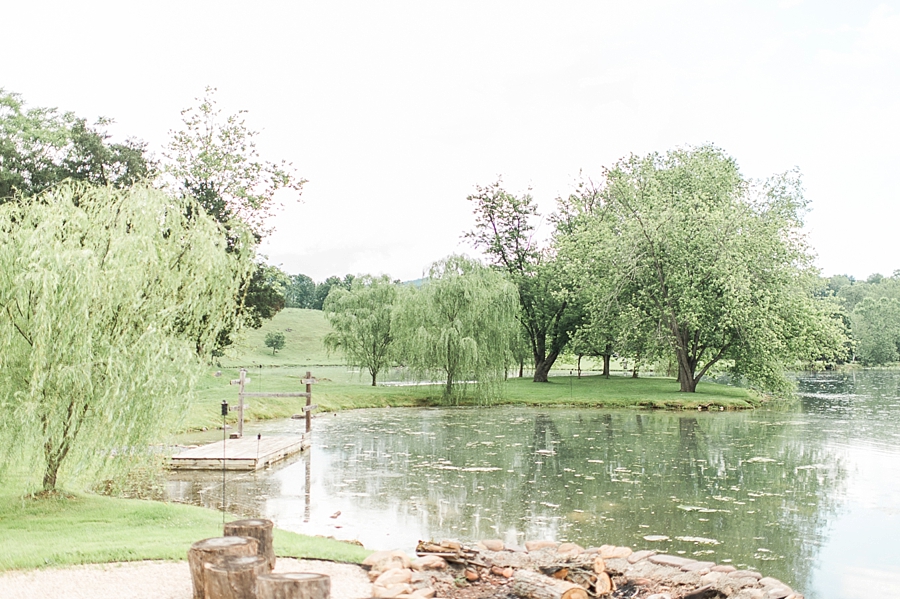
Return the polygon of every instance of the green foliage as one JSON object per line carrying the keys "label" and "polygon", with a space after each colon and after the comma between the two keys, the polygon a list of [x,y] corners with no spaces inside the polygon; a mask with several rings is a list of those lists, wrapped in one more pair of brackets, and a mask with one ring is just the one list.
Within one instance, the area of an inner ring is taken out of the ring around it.
{"label": "green foliage", "polygon": [[265,346],[273,349],[273,356],[275,355],[276,351],[282,349],[285,344],[285,334],[281,331],[271,331],[266,334],[265,339]]}
{"label": "green foliage", "polygon": [[528,192],[519,197],[505,191],[498,182],[486,187],[476,186],[476,193],[466,198],[475,204],[476,228],[465,235],[475,247],[483,249],[497,267],[505,271],[508,278],[516,287],[520,307],[518,317],[530,343],[535,369],[534,382],[545,382],[554,362],[564,349],[572,333],[582,322],[583,314],[569,280],[565,277],[566,271],[551,251],[543,251],[532,242],[533,226],[530,221],[538,214],[532,197]]}
{"label": "green foliage", "polygon": [[864,365],[883,365],[890,362],[896,362],[900,357],[900,300],[894,298],[884,297],[877,299],[867,297],[857,304],[852,315],[853,329],[853,334],[857,344],[857,355]]}
{"label": "green foliage", "polygon": [[[291,190],[299,194],[305,181],[297,176],[292,166],[283,161],[278,164],[260,160],[254,141],[257,133],[246,126],[241,111],[222,119],[221,110],[216,107],[213,88],[207,88],[204,97],[198,99],[198,106],[182,110],[183,129],[173,133],[165,155],[168,161],[165,168],[170,189],[176,195],[191,198],[224,227],[228,234],[230,245],[237,243],[244,230],[249,227],[257,243],[270,231],[265,224],[276,208],[276,193],[280,190]],[[259,328],[264,320],[270,319],[285,306],[284,292],[289,283],[287,276],[277,268],[260,264],[241,283],[240,289],[235,295],[235,312],[221,332],[216,353],[221,356],[225,348],[233,342],[233,334],[239,320],[253,328]]]}
{"label": "green foliage", "polygon": [[324,302],[323,310],[334,331],[325,337],[324,342],[329,351],[340,351],[344,356],[347,364],[367,369],[371,377],[371,385],[375,386],[378,373],[393,363],[395,354],[393,326],[392,322],[394,306],[398,296],[397,286],[393,284],[387,276],[375,277],[367,276],[353,278],[349,290],[341,286],[334,286]]}
{"label": "green foliage", "polygon": [[122,188],[153,178],[157,169],[146,153],[146,144],[140,140],[128,139],[121,143],[112,143],[104,128],[113,122],[102,117],[93,125],[71,112],[60,112],[54,108],[26,108],[20,96],[0,89],[0,204],[16,195],[29,196],[37,194],[67,179]]}
{"label": "green foliage", "polygon": [[717,148],[704,146],[621,160],[608,170],[602,194],[603,206],[595,215],[582,219],[566,237],[569,255],[576,251],[592,258],[594,279],[608,278],[603,293],[615,296],[631,330],[638,332],[636,349],[642,354],[657,352],[662,339],[675,351],[682,391],[694,391],[699,380],[716,364],[730,364],[731,371],[769,389],[780,389],[788,385],[783,373],[784,364],[840,353],[843,340],[838,326],[829,316],[830,306],[812,296],[815,273],[800,231],[805,203],[798,177],[792,173],[776,176],[759,185],[743,179],[734,160]]}
{"label": "green foliage", "polygon": [[486,403],[499,395],[499,382],[504,379],[509,361],[509,350],[519,329],[515,320],[516,308],[515,288],[507,282],[501,274],[463,256],[451,256],[432,265],[427,282],[418,290],[409,289],[397,313],[397,334],[401,339],[403,361],[419,377],[440,377],[444,382],[444,399],[458,401],[460,394],[458,382],[470,378],[474,379],[475,395]]}
{"label": "green foliage", "polygon": [[321,283],[316,286],[314,299],[310,308],[320,310],[324,309],[324,305],[325,301],[333,288],[342,288],[349,291],[351,288],[354,275],[348,274],[342,279],[337,276],[331,276]]}
{"label": "green foliage", "polygon": [[219,225],[198,211],[189,209],[189,201],[172,199],[162,192],[139,187],[121,191],[77,185],[64,185],[40,196],[0,206],[0,451],[7,461],[19,456],[42,466],[44,490],[54,490],[59,475],[94,474],[103,466],[124,464],[143,455],[127,448],[140,448],[169,430],[183,410],[200,367],[199,357],[210,354],[223,321],[228,321],[240,278],[247,276],[250,267],[249,242],[225,252],[226,239]]}
{"label": "green foliage", "polygon": [[288,283],[285,289],[285,307],[292,308],[312,308],[315,303],[316,295],[316,284],[309,276],[302,274],[298,274],[289,277]]}
{"label": "green foliage", "polygon": [[239,221],[248,226],[259,239],[269,232],[265,224],[266,219],[274,213],[276,192],[281,189],[291,190],[298,193],[306,181],[298,177],[290,164],[283,161],[278,164],[260,160],[254,141],[257,133],[246,126],[242,111],[221,119],[221,110],[216,107],[214,96],[215,89],[208,87],[203,98],[198,98],[199,105],[182,111],[184,129],[173,133],[168,147],[166,172],[173,179],[172,186],[176,193],[194,198],[213,218],[222,223]]}

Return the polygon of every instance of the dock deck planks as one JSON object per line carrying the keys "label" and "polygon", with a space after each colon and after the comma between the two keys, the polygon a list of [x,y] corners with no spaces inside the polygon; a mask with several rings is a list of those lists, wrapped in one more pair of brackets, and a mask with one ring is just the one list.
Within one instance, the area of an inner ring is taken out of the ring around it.
{"label": "dock deck planks", "polygon": [[224,469],[230,470],[254,471],[301,451],[309,445],[306,435],[301,436],[275,436],[263,437],[258,441],[256,436],[251,436],[217,442],[187,450],[170,458],[170,467],[175,470],[223,470],[223,443],[225,443],[224,452]]}

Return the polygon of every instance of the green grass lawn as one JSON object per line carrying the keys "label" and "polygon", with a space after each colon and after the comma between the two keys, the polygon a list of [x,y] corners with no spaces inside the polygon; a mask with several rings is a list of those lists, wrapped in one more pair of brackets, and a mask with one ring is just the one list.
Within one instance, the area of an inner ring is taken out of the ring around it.
{"label": "green grass lawn", "polygon": [[[681,393],[675,379],[659,377],[636,378],[613,376],[608,379],[598,376],[568,377],[551,377],[549,383],[534,383],[528,378],[511,378],[503,386],[502,395],[494,405],[612,407],[631,407],[661,409],[696,409],[700,407],[731,410],[752,408],[760,404],[758,396],[750,390],[713,383],[701,383],[694,394]],[[319,381],[313,388],[313,403],[319,406],[320,412],[372,407],[431,406],[442,405],[442,387],[438,385],[400,386],[370,386],[343,367],[282,367],[274,368],[251,369],[248,390],[266,392],[303,391],[302,378],[309,369]],[[237,369],[225,369],[217,379],[211,375],[203,380],[198,397],[182,426],[182,431],[221,427],[220,404],[223,398],[230,403],[237,402],[237,387],[228,385],[229,379],[237,377]],[[264,419],[288,417],[300,412],[304,398],[252,398],[245,412],[245,419]],[[227,420],[233,424],[236,418],[233,412]]]}
{"label": "green grass lawn", "polygon": [[[6,493],[0,496],[0,570],[20,569],[93,563],[155,559],[185,560],[190,545],[198,540],[222,535],[222,514],[208,509],[178,504],[80,494],[66,497],[30,498]],[[274,535],[274,548],[278,556],[301,557],[359,563],[371,552],[355,545],[317,537],[311,537],[276,529]]]}
{"label": "green grass lawn", "polygon": [[[342,363],[342,357],[338,355],[329,355],[326,351],[323,342],[325,335],[332,330],[322,311],[305,309],[287,308],[279,312],[271,321],[266,321],[260,329],[250,329],[220,361],[222,367],[249,366],[257,364],[281,366],[285,365],[334,365]],[[264,343],[265,334],[272,331],[282,331],[285,336],[285,347],[274,354],[271,348],[267,348]]]}

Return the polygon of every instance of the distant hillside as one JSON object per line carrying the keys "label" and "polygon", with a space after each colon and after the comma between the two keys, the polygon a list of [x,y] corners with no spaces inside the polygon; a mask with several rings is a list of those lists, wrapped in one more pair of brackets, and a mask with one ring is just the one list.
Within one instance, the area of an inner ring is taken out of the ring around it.
{"label": "distant hillside", "polygon": [[[321,311],[308,309],[286,308],[269,321],[265,321],[260,329],[246,331],[244,337],[220,361],[221,365],[227,367],[255,365],[335,365],[342,364],[341,354],[328,355],[324,347],[324,336],[332,330]],[[264,341],[265,335],[271,331],[283,331],[285,336],[285,346],[273,356],[272,349],[265,346]]]}

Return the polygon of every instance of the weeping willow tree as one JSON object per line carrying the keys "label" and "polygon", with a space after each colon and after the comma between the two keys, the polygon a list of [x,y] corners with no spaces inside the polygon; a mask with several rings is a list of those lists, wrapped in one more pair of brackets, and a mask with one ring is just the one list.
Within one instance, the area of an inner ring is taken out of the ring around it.
{"label": "weeping willow tree", "polygon": [[213,348],[220,326],[232,317],[239,282],[252,267],[250,238],[229,247],[221,227],[188,200],[175,199],[159,191],[142,187],[120,190],[74,185],[61,186],[46,194],[0,206],[0,455],[7,464],[18,458],[24,463],[40,464],[43,490],[54,491],[63,476],[68,480],[112,470],[146,453],[147,444],[160,438],[182,414],[200,370],[202,356]]}
{"label": "weeping willow tree", "polygon": [[517,302],[516,289],[499,273],[463,256],[454,255],[432,264],[423,288],[406,295],[397,314],[397,329],[406,363],[418,378],[440,378],[444,383],[444,397],[446,401],[458,401],[460,394],[458,382],[474,380],[475,397],[486,404],[497,394],[506,372],[509,348],[519,331],[516,316]]}
{"label": "weeping willow tree", "polygon": [[354,278],[349,289],[333,287],[323,305],[324,314],[334,330],[323,339],[328,351],[341,351],[348,365],[367,369],[371,377],[371,385],[375,387],[378,373],[391,364],[395,353],[392,319],[393,308],[398,295],[397,287],[387,276],[375,277],[368,275]]}

